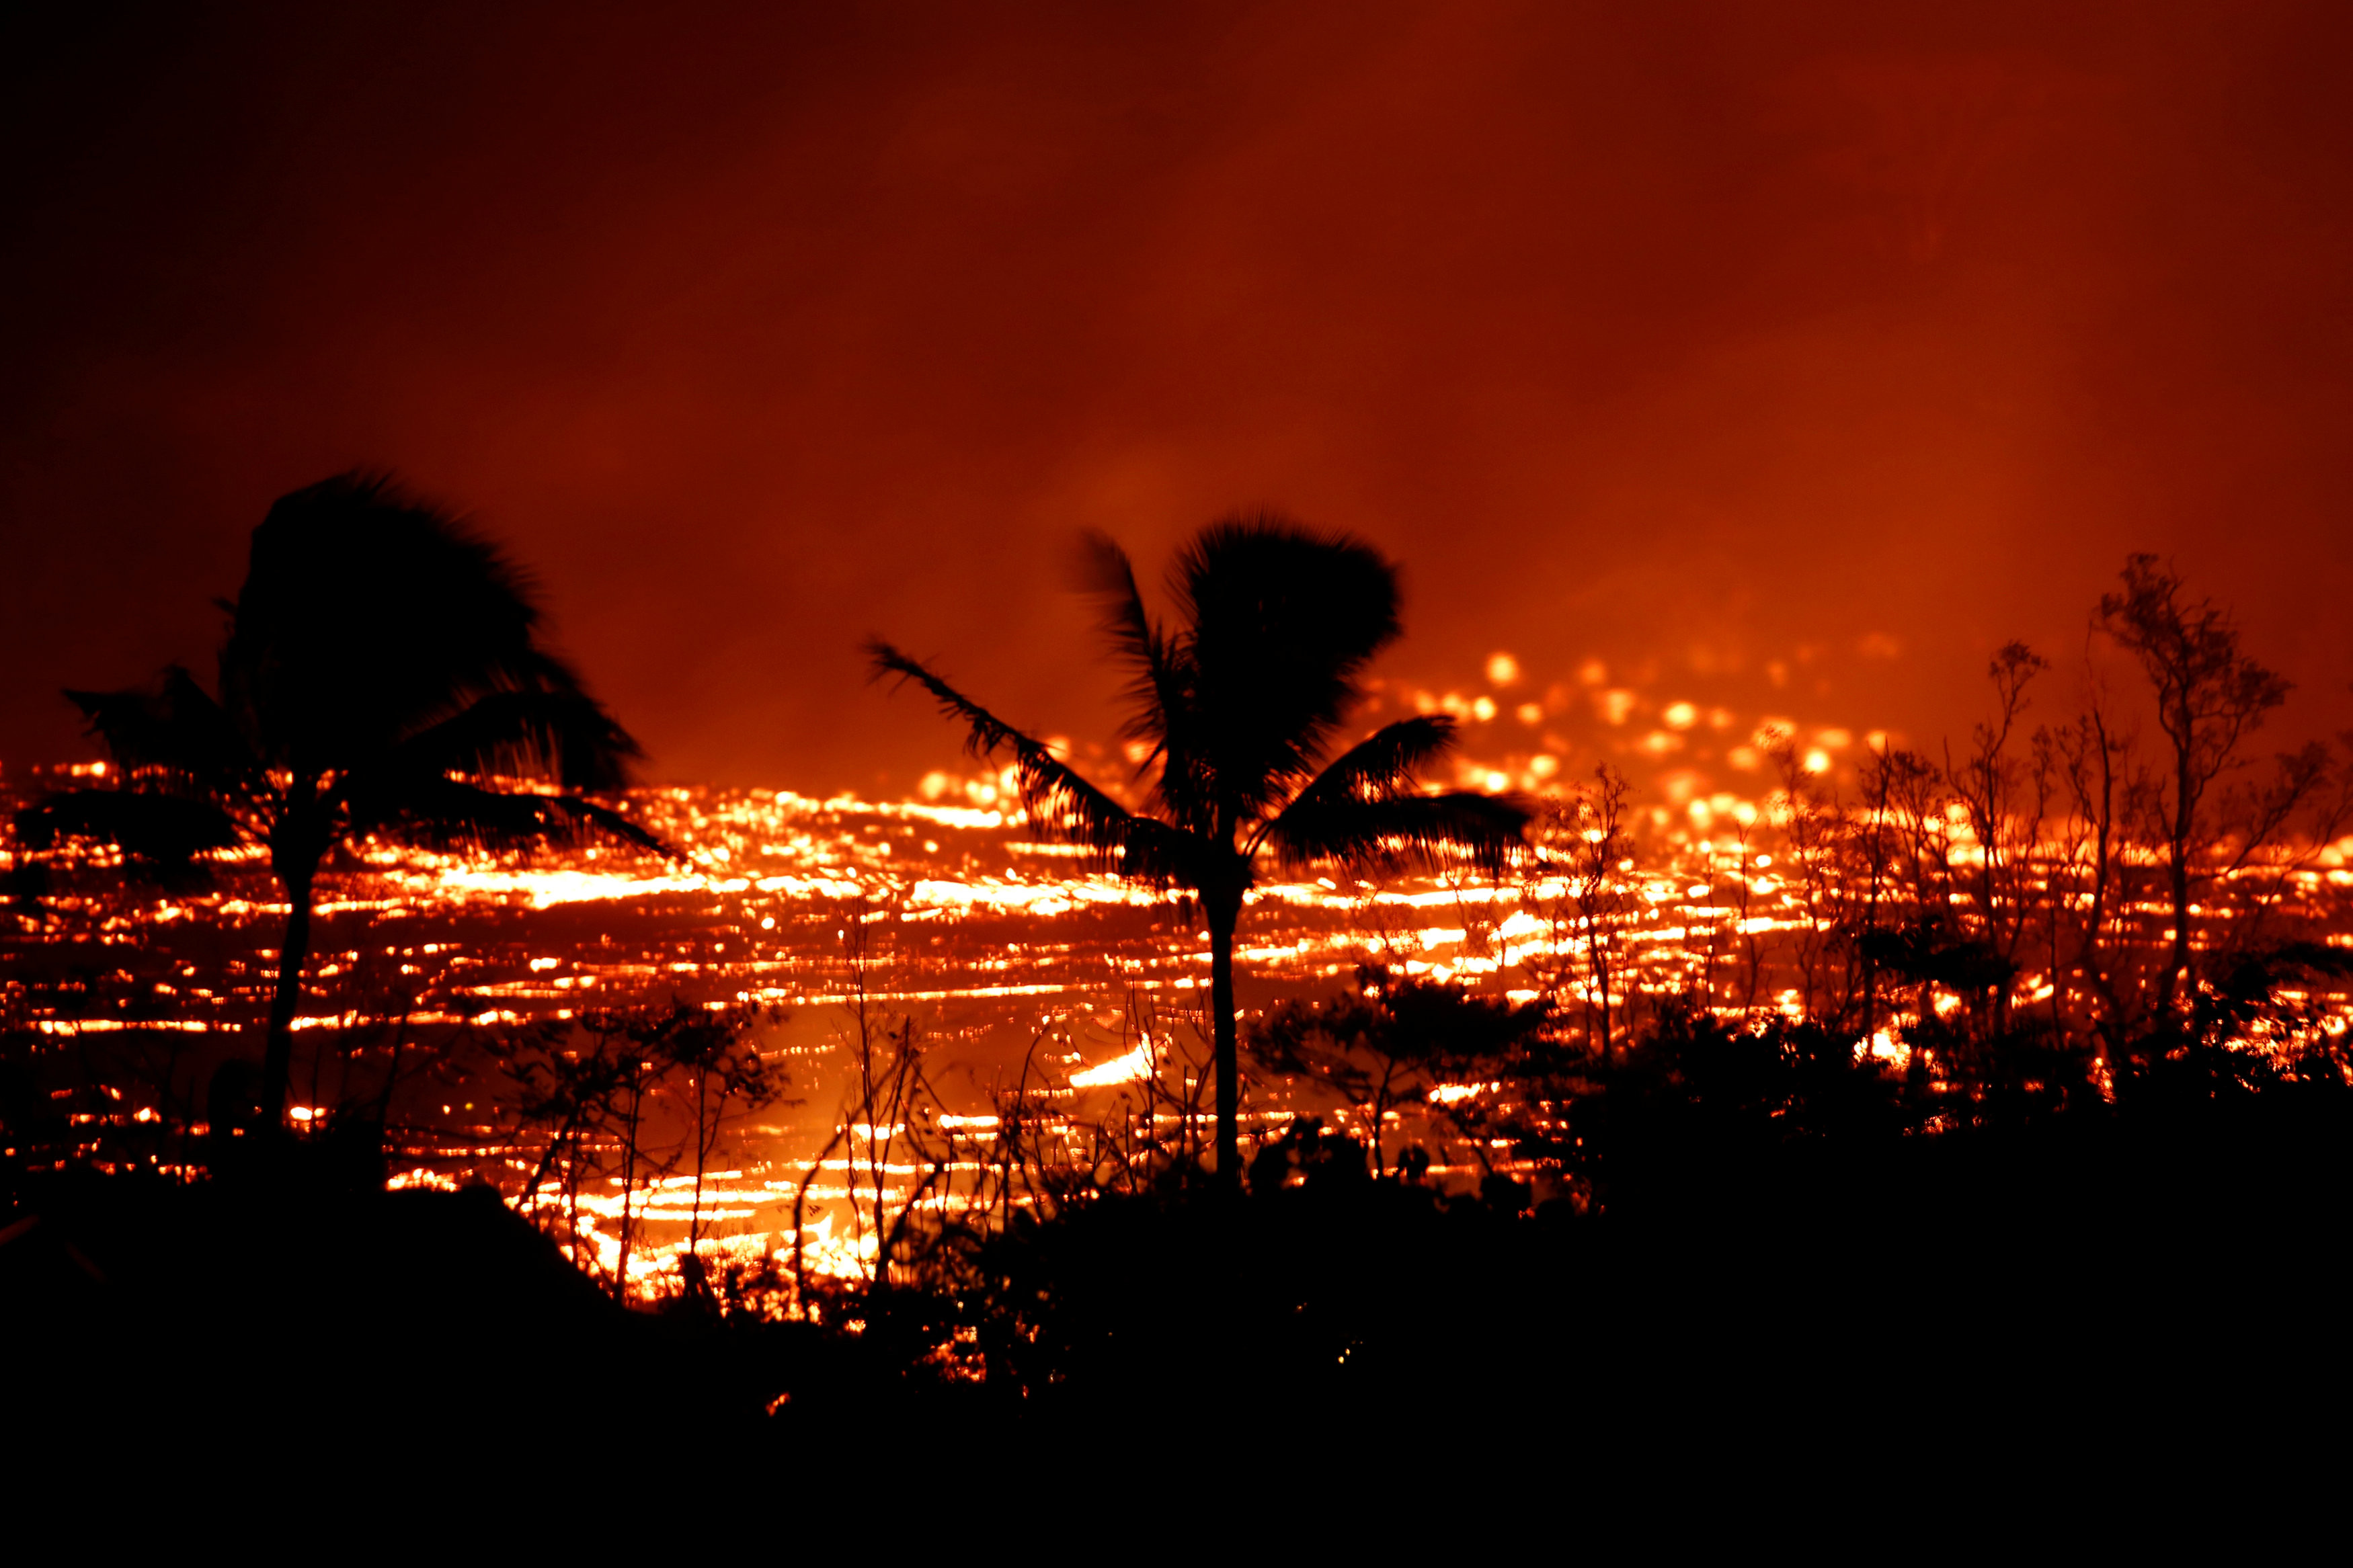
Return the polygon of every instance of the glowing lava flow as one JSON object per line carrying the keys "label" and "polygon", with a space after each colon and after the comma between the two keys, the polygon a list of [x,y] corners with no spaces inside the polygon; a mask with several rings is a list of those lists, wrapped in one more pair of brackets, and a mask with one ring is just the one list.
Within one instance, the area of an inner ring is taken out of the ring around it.
{"label": "glowing lava flow", "polygon": [[[700,1184],[671,1165],[638,1177],[583,1176],[559,1201],[582,1260],[614,1273],[627,1247],[633,1289],[674,1280],[690,1230],[709,1259],[747,1263],[792,1252],[815,1274],[855,1275],[875,1266],[881,1217],[895,1205],[1010,1203],[998,1161],[1015,1132],[1079,1165],[1104,1159],[1100,1136],[1192,1136],[1205,1070],[1206,939],[1181,901],[1079,867],[1065,847],[1037,841],[1011,805],[1008,776],[939,774],[914,802],[874,802],[763,790],[644,789],[622,803],[634,818],[686,852],[685,865],[596,847],[544,858],[440,856],[369,845],[320,910],[301,1051],[372,1093],[390,1077],[399,1089],[398,1185],[490,1180],[520,1201],[538,1159],[511,1090],[432,1050],[650,1004],[761,1005],[786,1010],[759,1038],[797,1102],[738,1120]],[[1261,886],[1240,931],[1240,1005],[1348,986],[1363,963],[1577,1011],[1700,988],[1735,1012],[1803,1012],[1799,957],[1824,927],[1822,867],[1790,843],[1788,796],[1719,789],[1725,770],[1753,773],[1767,735],[1692,702],[1651,704],[1599,685],[1575,697],[1654,761],[1625,862],[1609,869],[1616,967],[1606,991],[1596,977],[1577,882],[1555,858],[1494,884],[1465,877],[1372,884],[1335,876]],[[259,1037],[284,910],[264,868],[249,855],[221,866],[212,888],[156,893],[102,856],[65,873],[0,956],[0,984],[16,1025],[62,1051],[163,1040],[182,1052],[107,1058],[132,1075],[164,1058],[165,1089],[109,1080],[72,1101],[71,1124],[90,1136],[154,1127],[202,1101],[199,1076]],[[843,1126],[850,1035],[860,1007],[919,1028],[939,1099],[921,1126]],[[1525,729],[1535,750],[1462,772],[1483,787],[1558,785],[1558,708],[1401,691],[1394,705]],[[2337,941],[2353,941],[2353,839],[2283,869],[2263,896]],[[1835,786],[1853,738],[1820,729],[1789,754],[1804,776]],[[1275,1126],[1301,1103],[1266,1084],[1251,1086],[1254,1126]],[[1983,863],[1964,822],[1945,824],[1950,866]],[[2056,982],[2030,951],[2017,994],[2045,1000]],[[1881,1015],[1870,1048],[1900,1056],[1905,1016]],[[1501,1092],[1493,1083],[1435,1085],[1441,1107]],[[2316,995],[2316,1028],[2344,1030],[2345,999]],[[1475,1168],[1470,1151],[1440,1147],[1433,1170]],[[2038,848],[2044,879],[2065,872],[2064,846]],[[2145,902],[2126,913],[2145,927],[2166,911]]]}

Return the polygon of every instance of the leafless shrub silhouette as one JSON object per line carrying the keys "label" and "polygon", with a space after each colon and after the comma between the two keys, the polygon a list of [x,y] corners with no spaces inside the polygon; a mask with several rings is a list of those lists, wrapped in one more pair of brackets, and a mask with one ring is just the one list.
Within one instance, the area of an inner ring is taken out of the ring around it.
{"label": "leafless shrub silhouette", "polygon": [[[778,1102],[788,1081],[760,1056],[752,1037],[755,1026],[780,1015],[748,1005],[700,1008],[674,999],[666,1008],[595,1012],[490,1040],[485,1048],[514,1089],[511,1137],[520,1149],[538,1144],[537,1159],[517,1199],[518,1206],[557,1237],[580,1267],[604,1279],[617,1300],[630,1296],[629,1261],[641,1236],[636,1200],[649,1180],[690,1165],[695,1176],[687,1248],[689,1284],[701,1281],[702,1176],[733,1107],[738,1117]],[[606,1264],[591,1205],[584,1220],[584,1194],[601,1183],[619,1187],[613,1262]],[[553,1205],[541,1197],[551,1180],[558,1189]]]}

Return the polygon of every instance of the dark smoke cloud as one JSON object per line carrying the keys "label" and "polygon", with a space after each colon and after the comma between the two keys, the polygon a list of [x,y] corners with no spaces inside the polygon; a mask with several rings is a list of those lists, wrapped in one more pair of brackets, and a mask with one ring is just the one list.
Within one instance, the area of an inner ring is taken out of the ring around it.
{"label": "dark smoke cloud", "polygon": [[1155,563],[1187,529],[1231,506],[1271,504],[1375,538],[1409,568],[1409,634],[1393,672],[1462,683],[1499,647],[1546,679],[1598,657],[1619,673],[1753,689],[1757,703],[1926,734],[1967,724],[1986,654],[2014,635],[2066,656],[2126,550],[2157,549],[2239,610],[2319,724],[2353,671],[2348,628],[2353,121],[2343,8],[2327,5],[828,6],[649,10],[575,4],[70,11],[8,23],[0,321],[0,758],[82,755],[59,685],[133,681],[171,658],[206,660],[250,528],[275,494],[347,466],[386,466],[473,512],[540,571],[564,640],[671,778],[867,787],[944,760],[950,739],[917,705],[866,688],[855,643],[883,631],[1046,730],[1102,734],[1115,679],[1089,659],[1084,613],[1060,591],[1071,536],[1099,525]]}

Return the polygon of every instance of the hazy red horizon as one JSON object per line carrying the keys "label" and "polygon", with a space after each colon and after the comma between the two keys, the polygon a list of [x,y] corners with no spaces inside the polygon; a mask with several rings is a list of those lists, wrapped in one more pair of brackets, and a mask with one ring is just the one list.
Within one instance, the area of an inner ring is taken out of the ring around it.
{"label": "hazy red horizon", "polygon": [[2127,550],[2168,552],[2300,687],[2284,735],[2348,721],[2353,388],[2351,14],[2326,5],[1244,5],[684,8],[654,18],[604,5],[148,8],[0,26],[12,225],[0,237],[0,760],[90,756],[58,686],[131,684],[175,657],[206,671],[251,527],[275,495],[349,466],[382,466],[469,511],[541,575],[561,641],[649,750],[650,777],[827,788],[903,782],[953,753],[924,706],[869,689],[855,645],[876,632],[927,655],[1016,720],[1082,738],[1109,732],[1111,690],[1061,568],[1080,527],[1108,529],[1152,572],[1183,532],[1229,508],[1270,505],[1374,539],[1407,565],[1409,633],[1388,672],[1465,689],[1498,648],[1546,680],[1592,659],[1839,721],[1932,734],[1969,722],[1988,652],[2016,636],[2064,660]]}

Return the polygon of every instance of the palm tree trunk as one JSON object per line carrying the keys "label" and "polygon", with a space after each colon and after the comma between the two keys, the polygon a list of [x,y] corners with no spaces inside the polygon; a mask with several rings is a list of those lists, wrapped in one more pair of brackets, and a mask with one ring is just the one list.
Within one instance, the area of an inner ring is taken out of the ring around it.
{"label": "palm tree trunk", "polygon": [[282,1129],[290,1073],[291,1028],[301,994],[302,975],[311,945],[312,885],[311,878],[282,878],[290,900],[290,913],[280,954],[268,1028],[261,1088],[260,1120],[256,1130],[267,1136]]}
{"label": "palm tree trunk", "polygon": [[1238,1045],[1233,982],[1232,949],[1240,900],[1205,900],[1210,931],[1212,974],[1211,979],[1217,1121],[1215,1166],[1219,1182],[1229,1187],[1239,1186],[1240,1172],[1238,1131],[1239,1096]]}

